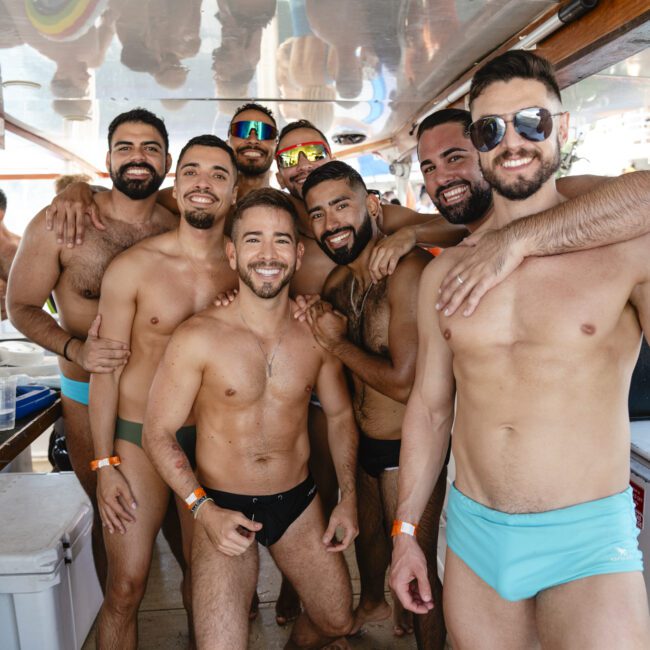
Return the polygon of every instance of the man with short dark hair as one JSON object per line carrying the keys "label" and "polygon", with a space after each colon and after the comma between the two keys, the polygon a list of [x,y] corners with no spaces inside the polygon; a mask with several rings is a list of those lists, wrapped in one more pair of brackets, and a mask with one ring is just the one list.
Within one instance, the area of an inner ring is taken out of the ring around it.
{"label": "man with short dark hair", "polygon": [[[646,648],[650,642],[650,623],[629,480],[629,432],[627,395],[642,328],[650,328],[650,268],[648,235],[603,248],[527,260],[483,300],[472,319],[436,313],[433,302],[442,278],[468,254],[466,246],[450,249],[423,273],[418,310],[419,345],[416,377],[404,420],[397,519],[415,525],[444,463],[452,421],[456,479],[449,495],[444,600],[446,621],[453,647],[539,648]],[[469,96],[473,120],[469,132],[483,171],[495,189],[492,222],[497,228],[513,224],[527,215],[562,204],[553,176],[568,126],[550,64],[529,52],[515,51],[495,58],[476,74]],[[423,613],[432,606],[424,559],[408,525],[395,540],[391,583],[404,605]]]}
{"label": "man with short dark hair", "polygon": [[[304,252],[298,240],[295,210],[285,194],[269,188],[252,191],[238,203],[232,218],[231,240],[226,244],[230,267],[239,274],[239,295],[227,309],[211,307],[189,319],[175,331],[164,354],[151,388],[144,428],[144,446],[162,477],[191,507],[197,521],[192,551],[193,599],[201,609],[194,618],[197,644],[201,648],[246,649],[248,634],[248,607],[255,590],[258,568],[257,541],[269,547],[273,559],[295,587],[306,609],[296,620],[288,647],[316,648],[348,633],[352,626],[352,598],[350,580],[342,553],[357,533],[354,479],[357,431],[340,361],[317,345],[307,324],[292,318],[288,284]],[[312,387],[317,386],[326,417],[342,497],[326,524],[316,487],[308,469],[307,407]],[[197,426],[197,475],[175,438],[175,432],[193,412]],[[335,540],[336,527],[343,529],[343,541]]]}
{"label": "man with short dark hair", "polygon": [[[356,421],[360,431],[357,484],[360,534],[356,541],[357,559],[361,581],[361,597],[356,611],[355,630],[367,622],[389,617],[391,611],[384,594],[385,575],[390,559],[390,531],[395,518],[402,419],[415,372],[417,349],[416,311],[420,275],[431,257],[418,248],[400,259],[393,274],[376,283],[371,282],[368,260],[380,235],[376,223],[380,208],[378,197],[368,193],[361,175],[342,161],[330,161],[311,172],[303,185],[303,193],[315,237],[322,249],[337,265],[326,281],[323,291],[326,302],[317,303],[309,311],[308,319],[317,341],[344,364],[350,372]],[[446,487],[446,475],[443,471],[420,521],[419,542],[426,556],[429,574],[435,582],[436,609],[414,619],[418,648],[442,649],[446,640],[442,611],[442,589],[437,577],[436,557],[438,525]],[[397,637],[413,630],[412,617],[394,598],[394,630]]]}
{"label": "man with short dark hair", "polygon": [[[128,649],[137,647],[137,612],[145,590],[154,542],[169,503],[169,492],[142,449],[142,427],[150,385],[165,345],[178,325],[196,312],[209,306],[219,292],[234,288],[236,279],[225,259],[223,231],[226,216],[235,201],[237,176],[234,154],[228,145],[214,135],[193,137],[182,149],[177,163],[174,194],[182,212],[179,228],[136,244],[112,262],[104,275],[99,311],[102,316],[100,335],[129,345],[131,354],[126,364],[111,374],[93,374],[90,388],[90,420],[96,459],[119,459],[119,464],[98,469],[98,505],[107,532],[106,541],[109,569],[106,596],[98,621],[98,641],[102,648]],[[195,453],[195,431],[191,420],[180,425],[175,437],[192,460]],[[188,565],[192,523],[183,504],[179,503],[185,559]],[[190,613],[190,582],[186,573],[184,583],[184,603]],[[139,505],[135,513],[129,511],[133,504]]]}
{"label": "man with short dark hair", "polygon": [[[109,128],[112,135],[106,157],[106,167],[117,185],[111,190],[97,194],[96,201],[105,223],[105,230],[89,229],[85,246],[72,249],[57,241],[45,228],[45,210],[40,211],[27,227],[16,256],[9,279],[7,302],[12,322],[28,338],[58,355],[61,374],[62,403],[67,447],[74,470],[94,506],[93,549],[100,584],[105,585],[106,561],[96,497],[96,474],[89,469],[93,454],[88,415],[88,385],[90,373],[111,373],[125,364],[129,355],[128,341],[109,340],[98,336],[101,317],[97,314],[101,283],[105,268],[117,254],[144,238],[169,230],[177,224],[177,218],[156,203],[156,193],[171,163],[166,144],[168,140],[164,122],[141,108],[117,116]],[[50,294],[54,293],[59,313],[59,323],[41,308]]]}

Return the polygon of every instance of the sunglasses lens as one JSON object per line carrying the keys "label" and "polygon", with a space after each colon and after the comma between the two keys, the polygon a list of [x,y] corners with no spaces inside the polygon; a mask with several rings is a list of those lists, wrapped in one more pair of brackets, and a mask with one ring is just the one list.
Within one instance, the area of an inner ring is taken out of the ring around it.
{"label": "sunglasses lens", "polygon": [[523,137],[531,141],[542,141],[548,138],[552,131],[553,125],[552,116],[549,111],[543,108],[531,108],[522,110],[515,114],[514,119],[514,126],[516,131]]}
{"label": "sunglasses lens", "polygon": [[481,152],[486,152],[491,150],[496,147],[503,138],[505,133],[506,127],[505,121],[501,118],[497,116],[489,116],[478,120],[472,123],[469,130],[470,138],[475,147]]}
{"label": "sunglasses lens", "polygon": [[254,131],[258,140],[274,140],[277,134],[277,129],[271,125],[260,121],[255,121],[245,120],[236,122],[231,125],[231,134],[235,137],[244,139],[249,138],[252,131]]}
{"label": "sunglasses lens", "polygon": [[316,162],[324,159],[328,157],[328,151],[326,147],[323,143],[310,143],[298,145],[288,150],[278,153],[277,157],[279,165],[284,168],[292,167],[298,165],[300,154],[303,154],[309,162]]}

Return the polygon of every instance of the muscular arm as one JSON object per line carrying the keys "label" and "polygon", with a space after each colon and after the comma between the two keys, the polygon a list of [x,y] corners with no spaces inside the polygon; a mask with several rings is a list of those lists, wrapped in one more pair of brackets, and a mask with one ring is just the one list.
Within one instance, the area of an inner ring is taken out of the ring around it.
{"label": "muscular arm", "polygon": [[[439,308],[453,313],[465,302],[464,315],[471,316],[484,293],[505,279],[527,256],[545,256],[598,247],[631,239],[650,232],[650,171],[638,171],[610,179],[590,177],[558,184],[558,190],[567,195],[583,190],[591,185],[595,186],[590,191],[543,212],[520,219],[497,231],[488,231],[478,241],[473,251],[464,257],[460,263],[451,268],[441,285]],[[458,275],[463,279],[463,283],[457,282]]]}
{"label": "muscular arm", "polygon": [[355,345],[345,337],[330,350],[353,372],[366,384],[390,398],[403,403],[407,402],[414,379],[417,348],[417,330],[416,321],[418,286],[424,263],[421,257],[402,260],[395,273],[388,282],[388,299],[390,310],[390,317],[388,329],[388,357],[371,353]]}
{"label": "muscular arm", "polygon": [[144,421],[143,436],[143,447],[162,478],[182,500],[200,486],[186,455],[176,441],[176,431],[182,427],[191,411],[201,385],[205,351],[194,329],[192,322],[180,326],[173,334],[158,367],[151,387]]}
{"label": "muscular arm", "polygon": [[385,235],[392,235],[401,230],[405,233],[409,232],[413,238],[413,246],[417,244],[434,245],[445,247],[455,245],[467,235],[467,230],[463,227],[450,224],[440,215],[432,216],[428,214],[424,215],[405,207],[391,204],[382,206],[382,216],[380,228]]}
{"label": "muscular arm", "polygon": [[41,211],[28,225],[23,236],[9,275],[7,291],[7,307],[11,321],[17,329],[33,342],[59,355],[63,355],[63,349],[70,336],[42,307],[58,282],[61,271],[59,259],[60,247],[44,227],[44,211]]}

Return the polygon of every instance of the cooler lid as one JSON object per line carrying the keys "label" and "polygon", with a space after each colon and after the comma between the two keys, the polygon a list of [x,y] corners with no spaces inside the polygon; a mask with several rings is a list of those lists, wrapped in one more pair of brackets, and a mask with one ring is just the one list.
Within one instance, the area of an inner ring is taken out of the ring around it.
{"label": "cooler lid", "polygon": [[639,420],[630,423],[631,431],[631,448],[633,452],[650,462],[650,420]]}
{"label": "cooler lid", "polygon": [[92,510],[89,500],[72,471],[48,474],[28,473],[10,473],[0,474],[0,524],[2,531],[0,538],[0,575],[33,574],[51,573],[56,569],[63,555],[62,539],[73,544],[88,526],[92,524]]}

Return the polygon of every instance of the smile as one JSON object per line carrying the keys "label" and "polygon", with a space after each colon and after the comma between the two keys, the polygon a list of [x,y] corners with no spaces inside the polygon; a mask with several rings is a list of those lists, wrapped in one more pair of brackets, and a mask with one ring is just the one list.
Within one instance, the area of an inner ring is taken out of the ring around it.
{"label": "smile", "polygon": [[345,231],[331,236],[327,238],[327,243],[333,248],[338,248],[346,245],[352,234],[350,230]]}
{"label": "smile", "polygon": [[254,269],[255,273],[256,273],[266,278],[271,278],[280,275],[281,269],[276,267],[268,268],[259,267]]}
{"label": "smile", "polygon": [[458,203],[462,201],[469,190],[469,186],[465,184],[455,186],[447,190],[440,192],[440,194],[446,204],[450,205]]}
{"label": "smile", "polygon": [[139,178],[148,177],[152,174],[148,169],[144,168],[136,167],[130,167],[123,173],[128,177],[135,178]]}
{"label": "smile", "polygon": [[533,159],[532,157],[527,157],[525,158],[520,158],[510,159],[504,160],[501,164],[501,166],[507,169],[513,169],[517,168],[524,167],[531,163]]}
{"label": "smile", "polygon": [[212,204],[215,201],[213,197],[206,195],[197,194],[193,194],[188,197],[188,201],[195,205],[199,205],[203,206]]}

